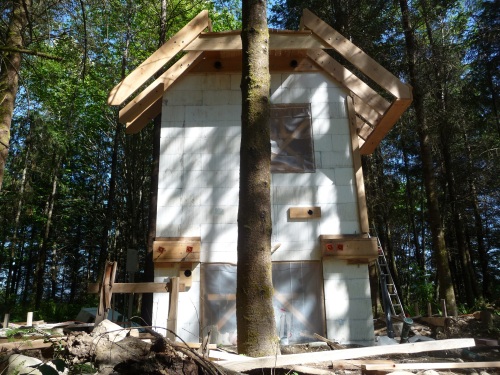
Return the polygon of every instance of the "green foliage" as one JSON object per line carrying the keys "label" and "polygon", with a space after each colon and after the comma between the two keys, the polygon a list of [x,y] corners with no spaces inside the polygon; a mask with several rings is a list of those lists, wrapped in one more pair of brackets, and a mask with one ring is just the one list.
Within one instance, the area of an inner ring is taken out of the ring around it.
{"label": "green foliage", "polygon": [[[123,126],[117,124],[118,109],[106,105],[109,90],[159,47],[160,2],[87,1],[82,3],[63,0],[50,3],[35,2],[25,36],[26,48],[62,57],[62,62],[25,55],[20,73],[21,86],[17,97],[7,168],[0,197],[0,313],[10,311],[12,320],[24,320],[26,312],[35,310],[36,318],[51,321],[73,319],[82,305],[96,306],[95,296],[86,297],[85,285],[98,280],[99,258],[105,247],[109,258],[123,263],[127,247],[137,248],[143,261],[147,245],[152,135],[150,126],[137,135],[125,136]],[[497,1],[410,1],[410,19],[416,30],[418,77],[424,87],[438,195],[457,291],[465,290],[453,212],[458,212],[479,291],[476,305],[489,303],[500,297],[500,165],[497,161],[500,147],[499,103],[500,39]],[[434,285],[435,272],[418,135],[418,120],[412,107],[388,134],[379,150],[363,160],[370,219],[394,260],[399,284],[406,302],[419,301],[421,306],[437,298]],[[359,0],[316,1],[318,0],[269,1],[271,27],[297,29],[303,8],[308,8],[362,48],[391,72],[407,81],[408,73],[400,11],[396,2]],[[167,2],[167,39],[173,35],[203,9],[209,9],[214,31],[241,28],[240,3],[234,0],[204,1],[177,0]],[[34,310],[34,277],[39,259],[45,276],[43,304]],[[5,38],[12,2],[0,2],[0,41]],[[447,174],[450,170],[455,182],[456,196],[451,200]],[[47,214],[55,180],[56,184],[52,218]],[[109,211],[112,174],[114,179],[115,196]],[[489,275],[490,290],[481,291],[481,285]],[[458,293],[459,304],[465,306],[464,293]],[[123,281],[125,274],[119,271],[118,280]],[[115,170],[111,163],[116,153]]]}

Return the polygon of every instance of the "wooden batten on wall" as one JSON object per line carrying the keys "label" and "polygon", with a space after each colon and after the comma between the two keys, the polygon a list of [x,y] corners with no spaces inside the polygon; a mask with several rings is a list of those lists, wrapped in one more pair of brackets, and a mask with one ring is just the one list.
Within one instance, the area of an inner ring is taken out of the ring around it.
{"label": "wooden batten on wall", "polygon": [[167,238],[157,238],[153,244],[153,261],[163,263],[199,263],[200,257],[201,237],[169,237]]}
{"label": "wooden batten on wall", "polygon": [[368,212],[362,167],[359,143],[357,133],[357,125],[356,116],[354,108],[354,101],[352,97],[348,95],[347,100],[347,107],[349,119],[349,126],[351,138],[351,145],[353,165],[358,205],[358,213],[361,233],[365,234],[369,234],[369,227]]}
{"label": "wooden batten on wall", "polygon": [[293,220],[304,220],[321,218],[321,207],[315,206],[313,207],[290,207],[289,210],[289,218]]}
{"label": "wooden batten on wall", "polygon": [[334,257],[338,259],[348,260],[351,263],[366,263],[377,259],[378,255],[378,251],[377,238],[375,237],[346,236],[338,235],[321,235],[320,240],[321,248],[323,257]]}

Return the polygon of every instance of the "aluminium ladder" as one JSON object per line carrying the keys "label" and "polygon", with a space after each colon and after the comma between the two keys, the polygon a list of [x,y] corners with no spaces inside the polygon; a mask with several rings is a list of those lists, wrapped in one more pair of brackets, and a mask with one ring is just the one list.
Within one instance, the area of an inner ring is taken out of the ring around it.
{"label": "aluminium ladder", "polygon": [[393,316],[397,316],[404,319],[405,318],[405,314],[396,286],[392,277],[386,257],[380,242],[379,238],[377,237],[378,248],[378,252],[377,267],[379,274],[381,283],[382,293],[384,293],[383,287],[385,286],[387,292],[388,300],[390,303],[391,309],[391,313]]}

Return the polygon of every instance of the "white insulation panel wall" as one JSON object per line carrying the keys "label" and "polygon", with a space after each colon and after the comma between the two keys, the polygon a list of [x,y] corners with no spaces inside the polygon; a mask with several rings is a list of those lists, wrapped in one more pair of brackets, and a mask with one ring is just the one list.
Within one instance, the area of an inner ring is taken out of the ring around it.
{"label": "white insulation panel wall", "polygon": [[[239,162],[241,107],[240,74],[192,74],[181,78],[166,92],[163,99],[160,168],[158,198],[157,237],[201,237],[201,263],[237,263],[237,223],[239,180]],[[281,74],[273,73],[271,80],[271,100],[272,104],[311,103],[312,122],[316,169],[316,173],[273,173],[271,186],[273,227],[272,244],[282,244],[273,255],[273,261],[297,261],[320,260],[319,234],[353,234],[360,233],[350,134],[346,106],[346,92],[321,73]],[[298,221],[288,219],[288,209],[292,206],[320,206],[322,214],[318,219]],[[193,300],[180,294],[179,309],[182,313],[193,310]],[[155,295],[155,302],[160,306],[166,302],[168,309],[168,295]],[[333,316],[332,307],[327,306],[330,297],[325,294],[326,316]],[[339,319],[329,319],[328,332],[332,331],[331,324]],[[350,266],[345,265],[345,273],[350,273]],[[198,287],[194,283],[191,291]]]}
{"label": "white insulation panel wall", "polygon": [[[198,342],[199,338],[200,313],[200,267],[198,266],[192,271],[192,285],[186,292],[179,292],[178,306],[177,335],[187,342]],[[167,322],[169,307],[169,293],[153,293],[153,319],[152,323],[155,330],[162,335],[166,335]],[[154,278],[154,282],[167,283],[170,277],[174,277],[178,275],[178,270],[174,268],[170,269],[165,268],[155,269]]]}
{"label": "white insulation panel wall", "polygon": [[371,307],[371,299],[368,269],[366,265],[346,264],[344,261],[331,259],[323,259],[323,270],[324,284],[325,306],[327,333],[328,338],[342,343],[363,345],[367,346],[374,345],[374,329],[372,312]]}

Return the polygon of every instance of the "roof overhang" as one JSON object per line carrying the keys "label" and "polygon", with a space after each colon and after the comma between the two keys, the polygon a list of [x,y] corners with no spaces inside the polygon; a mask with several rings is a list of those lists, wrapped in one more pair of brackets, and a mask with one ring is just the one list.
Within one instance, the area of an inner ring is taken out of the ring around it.
{"label": "roof overhang", "polygon": [[[270,29],[270,72],[287,71],[294,72],[322,71],[350,92],[353,99],[361,154],[371,154],[412,102],[412,87],[402,82],[351,42],[311,12],[305,8],[301,21],[301,31],[277,30]],[[205,32],[211,25],[207,10],[203,11],[133,71],[110,92],[108,99],[108,105],[120,105],[148,81],[180,52],[185,52],[184,56],[179,59],[120,110],[119,121],[126,124],[126,132],[130,134],[139,131],[161,112],[163,94],[168,90],[177,79],[188,72],[226,72],[241,71],[241,40],[240,31],[214,32]],[[338,62],[324,50],[333,49],[357,69],[361,74],[361,78]],[[363,77],[368,77],[371,82],[366,82]],[[383,96],[392,98],[387,100]]]}

